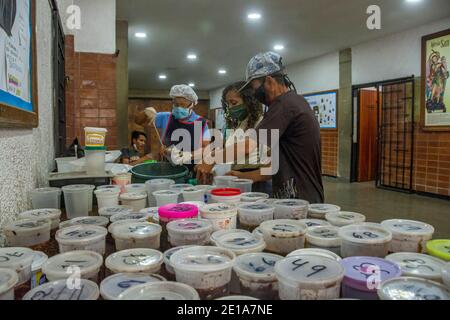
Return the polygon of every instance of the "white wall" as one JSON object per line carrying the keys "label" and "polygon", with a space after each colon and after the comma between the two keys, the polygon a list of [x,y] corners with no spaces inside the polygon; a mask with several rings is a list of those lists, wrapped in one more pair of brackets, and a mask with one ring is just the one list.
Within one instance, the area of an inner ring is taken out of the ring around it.
{"label": "white wall", "polygon": [[[112,54],[116,52],[116,0],[57,0],[58,6],[62,20],[65,34],[73,34],[75,37],[74,41],[75,47],[75,51],[82,52]],[[79,6],[81,10],[81,30],[68,30],[66,22],[70,15],[67,12],[67,7],[73,4]]]}
{"label": "white wall", "polygon": [[404,77],[413,75],[417,76],[421,76],[421,40],[422,36],[444,30],[450,26],[450,17],[437,22],[395,34],[375,40],[352,47],[352,80],[353,84],[361,84]]}
{"label": "white wall", "polygon": [[53,170],[54,166],[53,120],[52,81],[52,28],[51,24],[52,18],[48,1],[36,1],[37,5],[36,11],[37,23],[37,63],[39,118],[39,128],[31,130],[0,129],[0,227],[8,221],[14,219],[17,214],[29,208],[29,192],[33,187],[46,185],[48,172]]}

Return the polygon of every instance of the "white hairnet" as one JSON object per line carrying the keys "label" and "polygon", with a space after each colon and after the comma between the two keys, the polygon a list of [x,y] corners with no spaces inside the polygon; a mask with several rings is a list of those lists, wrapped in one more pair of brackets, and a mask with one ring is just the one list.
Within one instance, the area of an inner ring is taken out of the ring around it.
{"label": "white hairnet", "polygon": [[176,85],[172,87],[169,94],[171,98],[181,97],[186,99],[192,102],[196,105],[198,104],[198,97],[194,90],[190,87],[190,86],[182,84],[184,85]]}

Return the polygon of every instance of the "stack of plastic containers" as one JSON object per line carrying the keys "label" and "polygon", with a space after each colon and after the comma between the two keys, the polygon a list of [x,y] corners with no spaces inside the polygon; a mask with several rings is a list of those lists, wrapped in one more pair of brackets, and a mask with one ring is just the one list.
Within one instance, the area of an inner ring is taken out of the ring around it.
{"label": "stack of plastic containers", "polygon": [[85,146],[86,170],[89,175],[105,174],[105,159],[106,149],[105,145],[106,137],[107,130],[103,128],[85,127]]}

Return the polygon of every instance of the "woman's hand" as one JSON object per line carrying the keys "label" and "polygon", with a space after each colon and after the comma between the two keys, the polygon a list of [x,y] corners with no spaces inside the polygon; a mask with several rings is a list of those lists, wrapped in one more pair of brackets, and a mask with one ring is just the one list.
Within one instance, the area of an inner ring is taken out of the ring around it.
{"label": "woman's hand", "polygon": [[213,179],[212,178],[212,172],[214,165],[204,164],[200,164],[196,166],[194,170],[197,172],[196,177],[198,181],[202,184],[211,184]]}

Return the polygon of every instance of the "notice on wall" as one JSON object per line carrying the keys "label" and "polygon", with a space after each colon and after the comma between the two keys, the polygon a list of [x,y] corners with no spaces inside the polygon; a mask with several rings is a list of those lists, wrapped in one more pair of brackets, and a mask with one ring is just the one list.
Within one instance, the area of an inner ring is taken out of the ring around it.
{"label": "notice on wall", "polygon": [[31,20],[30,0],[0,0],[0,103],[21,109],[27,111],[33,111],[32,100],[32,90],[31,77],[32,73],[31,44]]}
{"label": "notice on wall", "polygon": [[313,110],[318,121],[321,129],[337,129],[337,91],[331,91],[329,92],[324,92],[320,93],[310,94],[303,95],[310,105]]}

